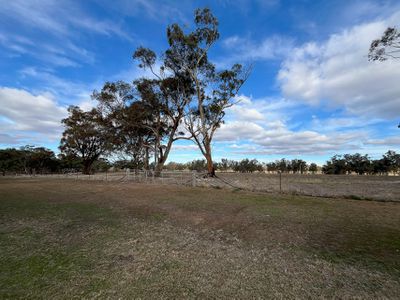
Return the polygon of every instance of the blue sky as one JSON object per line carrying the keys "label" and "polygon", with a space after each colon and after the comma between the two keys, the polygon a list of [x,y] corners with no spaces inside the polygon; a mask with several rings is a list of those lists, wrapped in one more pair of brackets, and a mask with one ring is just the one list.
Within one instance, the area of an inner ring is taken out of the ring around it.
{"label": "blue sky", "polygon": [[[92,91],[100,88],[105,81],[116,80],[130,81],[144,75],[131,58],[133,51],[139,46],[150,47],[160,54],[166,47],[166,25],[176,22],[190,28],[194,9],[198,7],[210,7],[220,22],[220,40],[210,52],[210,57],[220,69],[237,62],[254,65],[253,72],[238,96],[241,102],[227,111],[226,122],[219,130],[214,142],[214,159],[224,158],[239,159],[247,157],[267,161],[282,158],[300,158],[321,163],[334,154],[361,152],[377,158],[389,149],[400,152],[400,129],[396,128],[400,120],[400,61],[368,62],[367,55],[370,42],[381,35],[387,26],[400,26],[400,5],[398,1],[303,1],[268,0],[264,1],[228,0],[212,1],[92,0],[86,1],[46,0],[1,0],[0,23],[0,148],[15,147],[27,144],[43,145],[56,151],[62,130],[60,120],[66,116],[66,108],[72,104],[88,109],[95,104],[89,99]],[[202,158],[192,142],[179,142],[173,148],[169,160],[184,161]]]}

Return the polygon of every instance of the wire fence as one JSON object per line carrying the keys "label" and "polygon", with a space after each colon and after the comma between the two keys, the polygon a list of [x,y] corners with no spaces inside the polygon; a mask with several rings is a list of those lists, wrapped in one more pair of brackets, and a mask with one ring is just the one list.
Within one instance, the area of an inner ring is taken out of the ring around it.
{"label": "wire fence", "polygon": [[87,175],[77,172],[69,172],[54,174],[37,174],[33,175],[15,174],[12,176],[25,177],[44,177],[66,179],[97,181],[105,181],[127,183],[137,183],[150,184],[195,186],[221,188],[226,188],[260,192],[284,193],[288,194],[314,196],[327,197],[342,197],[354,199],[364,199],[390,201],[400,201],[400,176],[344,175],[298,174],[277,173],[271,174],[262,172],[252,173],[218,172],[215,178],[208,178],[204,173],[187,171],[164,171],[157,173],[150,170],[127,169],[122,171],[108,172],[110,171]]}
{"label": "wire fence", "polygon": [[219,173],[218,177],[222,180],[227,182],[231,185],[242,189],[263,192],[279,192],[289,194],[325,197],[342,197],[354,199],[378,200],[389,201],[400,201],[400,176],[353,175],[336,175],[314,174],[266,173],[236,173],[229,172],[225,173]]}
{"label": "wire fence", "polygon": [[122,171],[104,172],[100,172],[93,174],[84,174],[80,172],[47,173],[35,174],[26,174],[18,173],[8,174],[6,175],[14,177],[37,178],[49,178],[68,179],[92,181],[128,182],[152,184],[169,184],[195,186],[197,181],[201,176],[200,173],[187,171],[163,171],[157,173],[151,170],[146,170],[126,169]]}

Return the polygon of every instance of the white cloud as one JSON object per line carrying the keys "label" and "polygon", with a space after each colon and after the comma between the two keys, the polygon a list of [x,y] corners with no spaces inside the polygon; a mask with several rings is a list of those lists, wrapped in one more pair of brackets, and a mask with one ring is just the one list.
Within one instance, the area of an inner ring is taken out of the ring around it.
{"label": "white cloud", "polygon": [[282,98],[263,98],[253,99],[250,95],[250,97],[243,95],[238,95],[234,100],[237,104],[227,109],[225,119],[227,121],[233,121],[254,122],[258,124],[268,122],[272,122],[280,120],[287,120],[292,114],[294,108],[298,108],[299,104],[295,102]]}
{"label": "white cloud", "polygon": [[[235,153],[244,154],[276,154],[289,155],[293,154],[297,155],[310,154],[328,154],[348,150],[361,149],[363,140],[367,137],[366,133],[359,131],[355,132],[322,134],[318,132],[306,130],[300,131],[295,131],[289,130],[283,122],[276,122],[268,123],[263,126],[250,122],[238,122],[232,122],[222,125],[216,136],[216,141],[235,142],[231,148],[238,149]],[[244,145],[239,143],[248,141]]]}
{"label": "white cloud", "polygon": [[60,106],[55,100],[51,94],[44,94],[34,95],[24,90],[5,87],[0,87],[0,144],[19,143],[27,143],[31,142],[38,143],[46,143],[50,141],[55,141],[60,138],[62,129],[61,123],[61,119],[67,117],[67,112],[66,107]]}
{"label": "white cloud", "polygon": [[235,153],[244,155],[269,154],[294,155],[314,154],[319,155],[332,154],[345,151],[361,150],[368,146],[369,132],[363,125],[370,125],[380,121],[369,120],[362,124],[362,119],[346,117],[319,119],[315,116],[310,116],[309,121],[306,114],[301,116],[300,128],[292,129],[291,128],[298,115],[292,115],[300,110],[298,103],[282,99],[256,99],[243,95],[237,98],[245,100],[227,110],[226,123],[221,125],[215,136],[216,143],[232,143],[230,148],[235,149]]}
{"label": "white cloud", "polygon": [[248,108],[244,106],[238,105],[231,107],[230,111],[237,116],[237,120],[252,120],[257,121],[264,120],[264,115],[257,110],[253,108]]}
{"label": "white cloud", "polygon": [[222,124],[215,136],[215,141],[232,141],[247,140],[251,140],[257,137],[262,135],[264,131],[263,127],[253,122],[243,121],[234,121],[232,122],[227,122],[226,124]]}
{"label": "white cloud", "polygon": [[381,36],[387,26],[400,22],[400,13],[392,15],[390,21],[380,21],[359,25],[330,36],[328,40],[322,43],[311,42],[293,50],[293,54],[284,62],[278,76],[278,80],[285,96],[306,102],[313,105],[325,104],[332,108],[344,108],[348,113],[358,116],[391,119],[399,116],[400,106],[400,86],[398,82],[400,75],[400,61],[369,62],[367,56],[371,41]]}
{"label": "white cloud", "polygon": [[371,145],[384,145],[395,146],[400,147],[400,136],[390,136],[383,139],[371,139],[366,141],[366,144]]}
{"label": "white cloud", "polygon": [[383,122],[381,119],[358,117],[357,116],[351,117],[347,116],[335,117],[330,117],[322,119],[313,116],[310,126],[312,128],[318,128],[320,132],[324,132],[341,131],[352,129],[364,129],[369,127],[373,125],[378,125]]}
{"label": "white cloud", "polygon": [[78,82],[63,79],[54,74],[51,70],[40,70],[36,68],[32,67],[28,67],[23,69],[19,73],[21,74],[22,78],[29,77],[37,80],[38,84],[41,88],[37,93],[49,92],[50,93],[57,96],[57,100],[68,103],[72,105],[76,105],[79,103],[84,103],[85,107],[89,107],[90,96],[95,88],[101,87],[101,82],[95,82],[89,85]]}
{"label": "white cloud", "polygon": [[174,144],[172,147],[173,150],[180,151],[199,151],[199,150],[198,146],[193,144],[187,145],[178,144]]}

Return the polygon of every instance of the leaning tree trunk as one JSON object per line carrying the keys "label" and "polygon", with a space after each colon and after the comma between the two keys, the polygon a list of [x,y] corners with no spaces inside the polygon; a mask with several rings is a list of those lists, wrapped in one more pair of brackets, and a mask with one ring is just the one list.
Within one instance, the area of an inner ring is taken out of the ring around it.
{"label": "leaning tree trunk", "polygon": [[165,149],[164,154],[160,148],[159,154],[160,152],[159,158],[155,167],[155,176],[160,176],[171,149],[174,141],[174,137],[179,124],[179,122],[175,121],[174,125],[170,133],[168,142]]}

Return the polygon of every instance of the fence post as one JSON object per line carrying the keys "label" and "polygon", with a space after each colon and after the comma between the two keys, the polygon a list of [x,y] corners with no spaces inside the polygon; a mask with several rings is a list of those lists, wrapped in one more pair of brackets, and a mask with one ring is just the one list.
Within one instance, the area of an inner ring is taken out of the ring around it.
{"label": "fence post", "polygon": [[192,172],[192,187],[196,187],[196,176],[195,172]]}
{"label": "fence post", "polygon": [[147,170],[144,170],[145,179],[145,183],[147,183]]}
{"label": "fence post", "polygon": [[282,192],[282,173],[283,172],[279,171],[279,179],[280,193]]}

